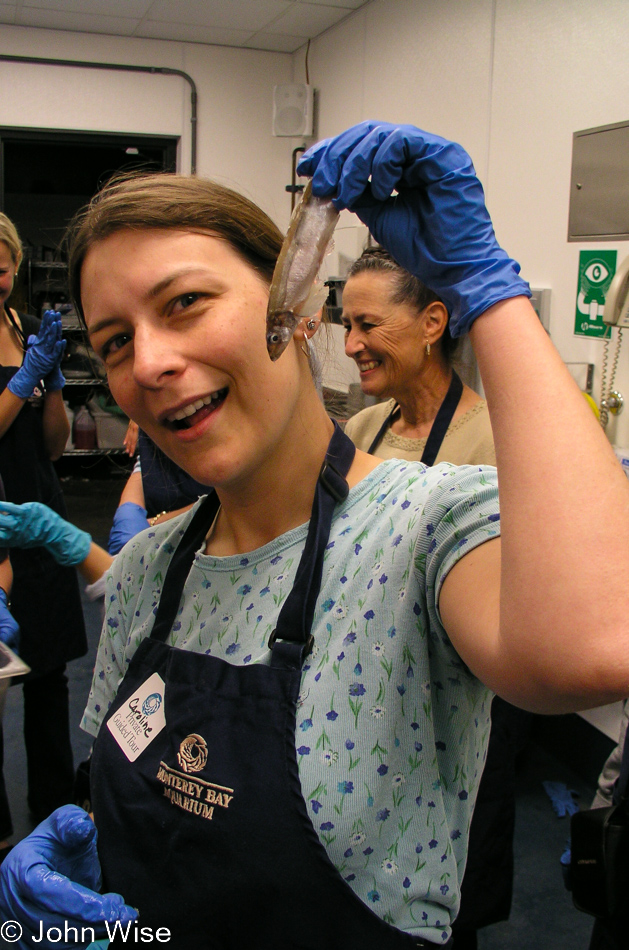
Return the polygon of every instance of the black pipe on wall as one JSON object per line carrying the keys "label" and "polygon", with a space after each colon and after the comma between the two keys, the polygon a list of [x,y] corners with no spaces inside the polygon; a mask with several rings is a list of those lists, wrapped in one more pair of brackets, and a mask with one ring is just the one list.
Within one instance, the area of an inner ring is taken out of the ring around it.
{"label": "black pipe on wall", "polygon": [[144,66],[100,62],[65,60],[53,58],[43,58],[0,54],[0,61],[28,64],[35,64],[111,70],[118,71],[126,71],[179,76],[189,83],[191,92],[191,174],[196,175],[197,151],[197,107],[198,97],[196,85],[191,76],[184,71],[168,67]]}

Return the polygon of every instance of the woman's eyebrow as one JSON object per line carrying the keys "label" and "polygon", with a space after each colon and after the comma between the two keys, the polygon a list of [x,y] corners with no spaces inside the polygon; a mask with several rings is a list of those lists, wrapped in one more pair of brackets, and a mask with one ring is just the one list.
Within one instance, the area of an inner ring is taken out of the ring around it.
{"label": "woman's eyebrow", "polygon": [[181,268],[166,277],[153,286],[148,293],[148,297],[151,298],[158,296],[174,282],[183,277],[191,276],[195,274],[207,276],[209,272],[204,268],[195,265]]}
{"label": "woman's eyebrow", "polygon": [[[181,268],[155,284],[147,293],[148,299],[153,299],[158,296],[172,284],[180,278],[195,275],[199,275],[208,276],[208,271],[204,268],[195,265]],[[119,320],[118,316],[104,318],[96,323],[88,329],[88,334],[91,336],[113,324]]]}
{"label": "woman's eyebrow", "polygon": [[87,328],[87,332],[89,337],[93,336],[97,333],[111,325],[118,322],[119,318],[117,317],[108,317],[96,322],[93,326]]}

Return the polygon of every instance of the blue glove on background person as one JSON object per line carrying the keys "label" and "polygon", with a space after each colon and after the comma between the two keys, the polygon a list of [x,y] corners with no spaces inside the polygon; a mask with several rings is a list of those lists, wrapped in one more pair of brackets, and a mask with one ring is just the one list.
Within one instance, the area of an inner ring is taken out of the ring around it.
{"label": "blue glove on background person", "polygon": [[[31,950],[37,944],[31,938],[53,927],[59,928],[63,935],[65,926],[77,928],[79,935],[82,927],[93,927],[96,938],[106,936],[105,922],[113,923],[118,920],[124,925],[138,918],[137,911],[126,905],[120,895],[112,893],[100,894],[101,872],[97,851],[97,831],[89,815],[77,806],[67,805],[58,809],[13,848],[0,867],[0,921],[17,921],[23,929],[22,939],[12,945],[24,950]],[[62,941],[54,943],[55,947],[75,947]]]}
{"label": "blue glove on background person", "polygon": [[44,547],[61,566],[73,566],[82,562],[88,555],[91,544],[91,536],[67,521],[47,506],[38,502],[28,502],[21,505],[0,501],[0,546],[25,548]]}
{"label": "blue glove on background person", "polygon": [[147,517],[147,510],[134,502],[125,502],[116,509],[108,541],[108,552],[112,555],[116,555],[129,540],[141,531],[150,526]]}
{"label": "blue glove on background person", "polygon": [[[62,340],[63,346],[60,352],[58,360],[54,367],[44,378],[44,384],[47,392],[54,392],[63,389],[66,383],[66,379],[61,370],[60,365],[66,349],[66,341]],[[45,311],[44,317],[48,313],[53,314],[60,324],[62,323],[62,318],[60,313],[55,311]],[[31,344],[37,338],[30,336],[27,343]]]}
{"label": "blue glove on background person", "polygon": [[556,781],[547,780],[542,783],[545,790],[551,801],[552,807],[556,815],[561,818],[575,814],[580,810],[578,804],[575,799],[579,794],[574,790],[568,789],[564,783]]}
{"label": "blue glove on background person", "polygon": [[483,189],[467,152],[457,144],[412,126],[366,120],[337,136],[320,142],[305,152],[297,166],[298,175],[312,177],[313,194],[322,197],[335,195],[334,204],[339,210],[347,208],[357,214],[377,241],[387,249],[399,264],[414,274],[443,299],[450,313],[450,331],[454,337],[464,334],[479,315],[501,300],[520,295],[531,296],[529,285],[519,277],[519,266],[498,245],[485,203]]}
{"label": "blue glove on background person", "polygon": [[63,375],[57,373],[66,345],[66,341],[62,339],[62,326],[60,313],[53,311],[46,311],[43,316],[38,334],[30,336],[28,340],[29,346],[24,355],[22,366],[16,372],[7,385],[8,389],[20,398],[26,399],[31,396],[35,387],[51,373],[53,377],[53,385],[57,385],[60,375],[64,382]]}
{"label": "blue glove on background person", "polygon": [[10,612],[8,605],[8,597],[4,588],[0,587],[0,640],[15,652],[18,651],[20,634],[19,626]]}

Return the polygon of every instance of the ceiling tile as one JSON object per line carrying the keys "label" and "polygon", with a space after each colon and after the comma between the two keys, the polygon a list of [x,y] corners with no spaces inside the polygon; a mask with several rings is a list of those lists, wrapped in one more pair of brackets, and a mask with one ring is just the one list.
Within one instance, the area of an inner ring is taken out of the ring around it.
{"label": "ceiling tile", "polygon": [[271,28],[273,32],[304,36],[313,38],[346,16],[349,11],[344,8],[319,5],[299,2],[294,4],[288,11],[274,21]]}
{"label": "ceiling tile", "polygon": [[132,35],[139,20],[132,18],[113,17],[74,13],[66,13],[28,7],[23,7],[15,18],[16,25],[47,28],[51,29],[128,36]]}
{"label": "ceiling tile", "polygon": [[252,35],[252,30],[235,30],[223,29],[211,26],[203,26],[191,24],[166,22],[151,20],[145,20],[140,23],[134,35],[138,37],[158,39],[165,39],[189,42],[240,47],[244,45]]}
{"label": "ceiling tile", "polygon": [[222,0],[154,0],[150,10],[150,19],[158,21],[170,21],[174,23],[188,23],[227,29],[248,30],[252,32],[260,30],[291,8],[292,4],[291,0],[239,0],[235,3]]}
{"label": "ceiling tile", "polygon": [[21,6],[25,8],[30,7],[63,13],[79,13],[102,16],[112,19],[138,18],[144,16],[150,7],[153,0],[26,0]]}
{"label": "ceiling tile", "polygon": [[15,5],[5,4],[0,4],[0,22],[7,24],[15,24],[15,17],[16,9]]}
{"label": "ceiling tile", "polygon": [[290,52],[298,48],[308,39],[318,35],[370,0],[20,0],[16,3],[0,0],[0,23],[73,31],[144,37]]}
{"label": "ceiling tile", "polygon": [[243,45],[247,48],[265,50],[269,51],[293,53],[307,42],[307,37],[301,36],[291,36],[287,34],[276,34],[265,32],[259,32]]}

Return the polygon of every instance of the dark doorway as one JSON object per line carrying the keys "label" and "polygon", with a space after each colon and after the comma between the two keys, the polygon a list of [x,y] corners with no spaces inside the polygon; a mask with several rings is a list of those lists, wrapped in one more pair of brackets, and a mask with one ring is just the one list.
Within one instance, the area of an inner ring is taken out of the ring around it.
{"label": "dark doorway", "polygon": [[63,256],[60,246],[67,223],[73,216],[115,172],[131,170],[158,170],[175,171],[176,163],[177,138],[118,133],[72,132],[0,128],[0,208],[15,223],[23,244],[25,258],[10,304],[17,309],[38,313],[38,304],[29,285],[30,262],[63,262]]}

